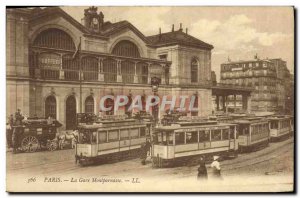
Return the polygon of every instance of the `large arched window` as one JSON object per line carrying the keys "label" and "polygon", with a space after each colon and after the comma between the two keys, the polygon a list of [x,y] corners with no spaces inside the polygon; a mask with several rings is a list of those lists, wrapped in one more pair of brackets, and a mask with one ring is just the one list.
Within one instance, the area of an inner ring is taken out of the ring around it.
{"label": "large arched window", "polygon": [[89,113],[92,114],[94,113],[94,100],[92,96],[88,96],[85,101],[85,113]]}
{"label": "large arched window", "polygon": [[139,58],[140,56],[140,54],[137,46],[132,42],[127,40],[123,40],[123,41],[118,42],[115,46],[112,51],[112,54],[120,56],[132,57]]}
{"label": "large arched window", "polygon": [[191,82],[193,83],[198,82],[198,61],[195,59],[194,58],[191,62]]}
{"label": "large arched window", "polygon": [[45,116],[46,118],[50,116],[51,116],[51,117],[56,119],[56,100],[54,96],[48,96],[45,101]]}
{"label": "large arched window", "polygon": [[64,71],[64,79],[67,80],[79,80],[79,60],[77,59],[73,59],[71,55],[64,55],[62,59],[62,67]]}
{"label": "large arched window", "polygon": [[43,47],[59,49],[68,50],[75,50],[76,48],[72,38],[65,32],[59,29],[54,28],[50,28],[50,29],[45,30],[40,33],[39,34],[36,38],[33,43],[33,46],[39,47]]}

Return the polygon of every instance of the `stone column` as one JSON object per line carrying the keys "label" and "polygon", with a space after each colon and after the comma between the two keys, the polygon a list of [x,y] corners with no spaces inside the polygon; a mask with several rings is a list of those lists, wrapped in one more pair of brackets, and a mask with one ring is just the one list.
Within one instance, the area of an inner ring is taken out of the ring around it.
{"label": "stone column", "polygon": [[223,95],[222,98],[223,108],[222,109],[225,113],[226,111],[225,99],[225,95]]}
{"label": "stone column", "polygon": [[234,112],[236,112],[236,94],[234,94]]}
{"label": "stone column", "polygon": [[102,81],[104,81],[103,66],[103,59],[102,58],[98,58],[98,81],[104,82]]}
{"label": "stone column", "polygon": [[121,65],[122,60],[121,62],[121,60],[117,60],[117,82],[122,82]]}
{"label": "stone column", "polygon": [[135,70],[134,79],[134,83],[138,83],[137,69],[137,62],[135,62]]}
{"label": "stone column", "polygon": [[216,99],[217,111],[219,111],[219,95],[216,95]]}
{"label": "stone column", "polygon": [[63,56],[61,53],[60,66],[59,79],[63,80],[64,78],[64,71],[62,65],[63,67]]}

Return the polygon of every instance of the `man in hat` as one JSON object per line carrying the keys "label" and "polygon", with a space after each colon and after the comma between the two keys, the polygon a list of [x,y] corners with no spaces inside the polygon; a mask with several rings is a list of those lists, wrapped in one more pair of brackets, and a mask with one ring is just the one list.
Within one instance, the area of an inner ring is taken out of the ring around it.
{"label": "man in hat", "polygon": [[213,162],[211,164],[211,168],[213,169],[212,174],[213,178],[220,179],[222,179],[221,174],[221,169],[219,161],[219,156],[214,156],[213,158]]}
{"label": "man in hat", "polygon": [[207,171],[204,158],[201,156],[200,159],[200,163],[198,168],[198,172],[197,179],[200,180],[207,180],[208,178]]}

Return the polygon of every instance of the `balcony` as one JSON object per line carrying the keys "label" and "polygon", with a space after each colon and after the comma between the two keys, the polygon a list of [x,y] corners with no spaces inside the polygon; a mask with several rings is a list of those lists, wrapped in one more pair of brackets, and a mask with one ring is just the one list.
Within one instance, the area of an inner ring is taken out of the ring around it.
{"label": "balcony", "polygon": [[[163,60],[140,58],[124,57],[107,54],[101,54],[81,53],[79,57],[73,58],[70,54],[66,55],[59,55],[48,52],[43,54],[43,56],[39,57],[39,53],[35,53],[35,57],[30,61],[30,66],[29,73],[32,78],[50,80],[76,81],[80,80],[90,82],[122,83],[125,84],[148,84],[151,77],[155,76],[161,79],[162,84],[168,84],[169,81],[168,76],[168,68],[171,63]],[[42,61],[36,61],[42,58]]]}

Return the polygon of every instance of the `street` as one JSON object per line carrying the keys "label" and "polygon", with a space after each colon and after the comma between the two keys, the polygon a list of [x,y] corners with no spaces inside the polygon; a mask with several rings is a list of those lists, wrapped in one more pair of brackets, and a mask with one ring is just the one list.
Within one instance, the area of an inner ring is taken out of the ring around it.
{"label": "street", "polygon": [[[59,150],[54,152],[45,151],[30,153],[13,154],[7,151],[7,176],[10,180],[22,183],[29,184],[29,189],[34,190],[30,184],[29,178],[36,178],[35,184],[39,182],[39,185],[45,185],[49,182],[54,183],[50,178],[55,178],[61,182],[67,183],[73,181],[75,185],[70,185],[70,190],[74,190],[76,183],[80,181],[84,183],[90,182],[94,178],[121,178],[126,182],[131,184],[135,182],[147,183],[147,182],[165,185],[166,182],[173,185],[167,185],[165,191],[181,191],[179,182],[196,182],[197,170],[198,166],[188,166],[172,168],[153,169],[150,161],[144,166],[140,164],[140,159],[129,160],[115,163],[82,167],[75,163],[74,154],[74,150]],[[280,190],[287,191],[293,189],[293,170],[294,158],[293,154],[294,140],[291,138],[282,142],[270,143],[269,147],[263,149],[255,152],[241,154],[235,159],[221,161],[222,175],[224,179],[216,190],[214,183],[210,184],[210,178],[208,180],[207,185],[205,189],[188,189],[194,191],[252,191],[261,189],[261,191],[276,191]],[[159,189],[155,185],[147,187],[143,185],[143,190],[150,191]],[[131,185],[127,186],[123,185],[124,189],[129,191],[133,189],[139,191],[141,190]],[[245,187],[234,188],[235,181],[240,185],[241,181],[245,183]],[[208,174],[209,178],[212,171],[207,163]],[[250,188],[249,185],[257,185],[258,188]],[[108,185],[102,185],[102,189],[108,187]],[[277,186],[271,185],[277,182]],[[173,188],[178,184],[179,188]],[[89,183],[87,185],[95,185]]]}

